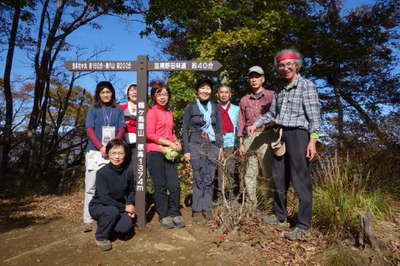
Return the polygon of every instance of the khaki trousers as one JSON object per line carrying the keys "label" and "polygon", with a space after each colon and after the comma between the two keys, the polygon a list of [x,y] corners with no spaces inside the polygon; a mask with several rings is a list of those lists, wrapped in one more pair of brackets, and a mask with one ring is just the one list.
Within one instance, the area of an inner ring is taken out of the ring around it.
{"label": "khaki trousers", "polygon": [[245,136],[243,142],[246,153],[245,158],[243,164],[241,176],[247,193],[248,193],[250,201],[253,206],[257,206],[257,179],[259,175],[261,168],[261,175],[265,178],[270,178],[271,176],[272,150],[271,152],[270,144],[272,139],[272,129],[268,129],[260,132],[256,132],[251,136]]}

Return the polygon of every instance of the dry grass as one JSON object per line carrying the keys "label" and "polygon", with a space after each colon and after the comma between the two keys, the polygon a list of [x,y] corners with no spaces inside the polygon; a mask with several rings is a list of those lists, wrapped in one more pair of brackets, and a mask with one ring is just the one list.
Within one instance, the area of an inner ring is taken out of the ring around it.
{"label": "dry grass", "polygon": [[339,237],[359,232],[360,226],[359,214],[371,212],[378,220],[392,217],[392,210],[388,202],[379,190],[368,190],[368,186],[370,177],[369,174],[363,174],[362,166],[351,163],[349,157],[342,161],[335,157],[333,158],[324,158],[319,161],[318,177],[314,187],[314,196],[313,211],[315,224],[324,231]]}

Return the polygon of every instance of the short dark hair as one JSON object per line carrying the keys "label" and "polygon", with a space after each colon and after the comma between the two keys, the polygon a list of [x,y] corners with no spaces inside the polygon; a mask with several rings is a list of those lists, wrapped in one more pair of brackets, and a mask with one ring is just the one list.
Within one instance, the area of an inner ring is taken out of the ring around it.
{"label": "short dark hair", "polygon": [[95,102],[94,106],[97,107],[101,107],[103,104],[100,97],[100,93],[104,88],[108,88],[112,93],[111,105],[116,107],[116,103],[115,90],[113,86],[110,82],[106,81],[101,81],[96,85],[95,96],[94,98]]}
{"label": "short dark hair", "polygon": [[205,84],[209,85],[212,91],[214,84],[214,83],[211,79],[207,78],[202,78],[198,80],[196,84],[196,87],[195,88],[197,92],[201,86]]}
{"label": "short dark hair", "polygon": [[124,149],[125,154],[128,154],[129,150],[128,144],[122,139],[112,139],[111,142],[110,140],[106,146],[106,154],[108,154],[110,150],[114,147],[118,146],[122,146]]}
{"label": "short dark hair", "polygon": [[137,87],[138,87],[136,83],[131,83],[133,84],[129,84],[126,89],[126,96],[130,95],[129,94],[129,92],[131,88],[135,88],[137,91]]}
{"label": "short dark hair", "polygon": [[155,101],[156,94],[160,92],[165,88],[168,94],[168,99],[167,106],[169,105],[171,98],[171,92],[168,86],[163,83],[160,81],[152,81],[150,84],[151,88],[152,86],[151,93],[151,97],[154,104],[156,104],[156,99]]}

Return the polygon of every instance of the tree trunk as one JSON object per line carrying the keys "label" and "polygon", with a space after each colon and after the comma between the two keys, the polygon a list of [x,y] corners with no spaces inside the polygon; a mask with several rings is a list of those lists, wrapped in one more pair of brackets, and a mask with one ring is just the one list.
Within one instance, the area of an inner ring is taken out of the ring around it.
{"label": "tree trunk", "polygon": [[9,159],[9,155],[11,148],[12,135],[13,111],[13,98],[11,90],[11,72],[13,60],[16,38],[21,11],[21,7],[17,2],[15,6],[11,30],[10,35],[7,55],[4,73],[4,93],[6,104],[6,114],[4,134],[3,149],[2,153],[1,170],[1,176],[4,176],[7,171]]}
{"label": "tree trunk", "polygon": [[[47,0],[43,6],[40,25],[38,35],[38,41],[36,49],[35,62],[35,67],[36,77],[34,89],[34,96],[31,114],[28,126],[28,131],[32,134],[32,139],[27,142],[26,149],[33,149],[33,156],[26,161],[26,168],[30,176],[37,177],[41,174],[42,163],[37,163],[37,161],[43,159],[42,156],[43,134],[46,126],[44,121],[40,121],[46,118],[45,112],[48,110],[46,105],[48,96],[45,89],[49,86],[51,74],[53,70],[53,65],[51,64],[52,58],[52,51],[57,41],[56,34],[61,22],[61,18],[64,10],[65,1],[60,1],[60,5],[58,5],[55,13],[53,22],[47,36],[46,43],[42,51],[41,47],[44,25],[44,19],[46,15],[49,1]],[[42,124],[41,133],[37,132],[38,128]]]}
{"label": "tree trunk", "polygon": [[376,135],[383,145],[392,150],[400,152],[400,145],[391,139],[390,137],[385,131],[381,130],[379,126],[371,119],[367,113],[351,96],[351,95],[341,90],[340,93],[341,97],[348,103],[357,110],[360,116],[364,121],[369,129]]}
{"label": "tree trunk", "polygon": [[337,112],[337,117],[336,126],[338,134],[337,138],[338,144],[337,142],[338,151],[341,153],[343,151],[344,145],[344,115],[343,106],[341,102],[341,99],[339,91],[336,87],[334,87],[334,91],[336,104]]}
{"label": "tree trunk", "polygon": [[[48,96],[46,89],[49,83],[54,70],[54,63],[58,57],[58,53],[64,48],[66,39],[71,33],[90,22],[98,17],[123,6],[124,1],[112,1],[109,3],[94,5],[93,1],[78,1],[75,9],[76,13],[70,21],[63,21],[63,14],[67,5],[73,7],[70,1],[62,0],[58,0],[55,8],[54,1],[46,0],[42,0],[42,8],[37,29],[36,49],[34,59],[35,79],[34,86],[32,107],[29,119],[27,132],[28,138],[26,141],[22,159],[26,176],[38,176],[48,166],[47,155],[52,152],[52,148],[46,149],[51,142],[50,138],[45,134],[49,131],[46,122],[46,117]],[[40,163],[35,162],[40,161]]]}

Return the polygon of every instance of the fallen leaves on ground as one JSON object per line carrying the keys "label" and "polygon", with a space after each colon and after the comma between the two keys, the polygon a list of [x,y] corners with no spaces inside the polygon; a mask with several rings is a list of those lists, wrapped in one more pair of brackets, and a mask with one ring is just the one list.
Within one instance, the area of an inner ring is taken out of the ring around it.
{"label": "fallen leaves on ground", "polygon": [[[316,229],[312,229],[312,236],[302,241],[291,242],[283,238],[284,233],[290,231],[289,226],[267,226],[262,223],[260,214],[255,214],[246,218],[245,222],[240,224],[234,231],[221,233],[218,228],[217,224],[212,222],[208,223],[204,230],[212,229],[215,233],[215,238],[211,242],[219,253],[224,254],[228,254],[236,259],[238,265],[321,265],[321,260],[326,254],[333,241]],[[79,192],[67,195],[58,195],[32,196],[19,199],[10,197],[8,198],[0,198],[0,224],[9,224],[16,221],[24,221],[29,222],[29,225],[40,224],[59,218],[65,218],[76,223],[80,223],[82,214],[83,193]],[[398,218],[395,218],[393,222],[386,222],[376,225],[381,227],[386,232],[393,232],[398,237],[390,237],[390,233],[382,236],[388,248],[392,253],[395,261],[400,261],[400,242],[398,236],[400,236]],[[349,243],[343,242],[342,244],[351,247]],[[191,210],[187,208],[183,212],[188,212]],[[396,213],[400,213],[397,208]]]}
{"label": "fallen leaves on ground", "polygon": [[20,199],[16,198],[0,198],[0,204],[2,207],[0,211],[0,223],[5,224],[14,221],[29,221],[30,224],[39,224],[48,222],[48,221],[63,217],[78,223],[81,221],[82,211],[83,193],[74,193],[67,195],[52,195],[38,196],[40,195],[25,197]]}

